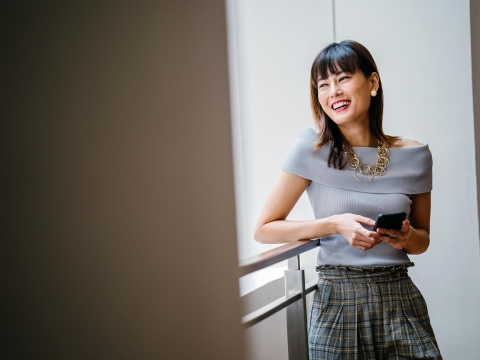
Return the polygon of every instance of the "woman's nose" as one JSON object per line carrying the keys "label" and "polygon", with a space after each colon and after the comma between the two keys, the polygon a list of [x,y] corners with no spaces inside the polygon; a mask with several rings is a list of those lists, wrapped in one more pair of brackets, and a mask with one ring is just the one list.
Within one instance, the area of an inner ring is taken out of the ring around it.
{"label": "woman's nose", "polygon": [[331,88],[331,93],[330,95],[332,98],[342,94],[342,93],[341,89],[336,86],[337,85],[332,85]]}

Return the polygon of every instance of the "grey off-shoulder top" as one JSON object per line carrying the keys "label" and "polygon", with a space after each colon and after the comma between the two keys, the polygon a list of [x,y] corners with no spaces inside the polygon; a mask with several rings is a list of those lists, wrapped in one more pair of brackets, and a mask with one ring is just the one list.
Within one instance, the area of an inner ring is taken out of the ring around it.
{"label": "grey off-shoulder top", "polygon": [[[314,152],[318,134],[312,128],[306,128],[299,135],[283,166],[283,170],[311,180],[307,193],[316,219],[338,214],[349,213],[361,215],[375,220],[380,213],[405,212],[409,215],[411,202],[410,195],[432,191],[432,156],[427,144],[411,147],[390,148],[389,164],[385,175],[375,177],[371,183],[363,184],[356,180],[352,169],[347,166],[342,170],[327,166],[329,146],[325,146]],[[317,261],[319,265],[373,266],[402,264],[410,261],[405,251],[396,249],[387,243],[381,243],[369,250],[364,251],[351,246],[341,234],[332,234],[320,238],[320,246]],[[377,149],[369,147],[352,147],[361,163],[373,165],[377,162]]]}

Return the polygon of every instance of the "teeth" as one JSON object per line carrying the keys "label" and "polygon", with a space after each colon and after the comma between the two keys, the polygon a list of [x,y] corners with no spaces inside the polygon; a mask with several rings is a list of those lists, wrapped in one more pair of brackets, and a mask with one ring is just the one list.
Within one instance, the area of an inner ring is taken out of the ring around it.
{"label": "teeth", "polygon": [[338,102],[333,105],[333,109],[335,110],[343,106],[350,104],[350,101],[340,101],[342,102]]}

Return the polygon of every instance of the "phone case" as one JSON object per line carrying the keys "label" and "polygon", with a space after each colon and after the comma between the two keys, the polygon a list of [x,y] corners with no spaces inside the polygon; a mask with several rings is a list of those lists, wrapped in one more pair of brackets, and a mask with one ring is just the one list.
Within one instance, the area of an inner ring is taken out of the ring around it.
{"label": "phone case", "polygon": [[373,231],[376,231],[377,228],[382,228],[386,229],[399,230],[402,228],[402,223],[406,218],[406,213],[404,212],[399,212],[401,213],[397,213],[381,214],[379,215],[375,224]]}

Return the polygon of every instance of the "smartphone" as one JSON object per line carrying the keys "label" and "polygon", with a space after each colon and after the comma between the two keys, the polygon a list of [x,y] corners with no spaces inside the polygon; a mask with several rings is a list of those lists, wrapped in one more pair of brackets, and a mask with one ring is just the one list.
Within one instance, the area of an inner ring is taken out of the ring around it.
{"label": "smartphone", "polygon": [[402,227],[403,220],[407,219],[406,218],[406,213],[404,212],[400,212],[396,213],[380,214],[377,219],[373,229],[372,231],[376,231],[377,228],[391,229],[396,230],[400,230]]}

